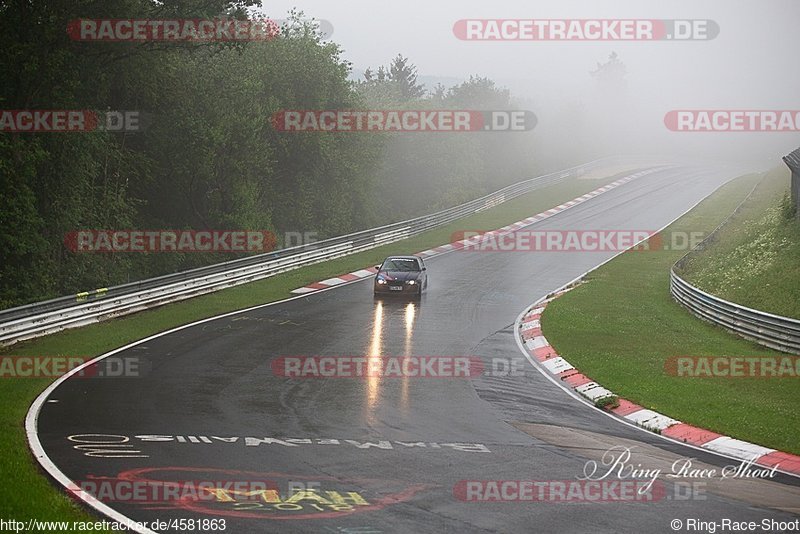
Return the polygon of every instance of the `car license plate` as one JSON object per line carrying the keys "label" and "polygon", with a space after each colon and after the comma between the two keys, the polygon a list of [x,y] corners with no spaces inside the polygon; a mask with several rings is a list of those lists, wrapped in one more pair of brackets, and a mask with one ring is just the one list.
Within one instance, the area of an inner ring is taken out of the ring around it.
{"label": "car license plate", "polygon": [[390,290],[393,291],[402,291],[403,287],[401,286],[390,286]]}

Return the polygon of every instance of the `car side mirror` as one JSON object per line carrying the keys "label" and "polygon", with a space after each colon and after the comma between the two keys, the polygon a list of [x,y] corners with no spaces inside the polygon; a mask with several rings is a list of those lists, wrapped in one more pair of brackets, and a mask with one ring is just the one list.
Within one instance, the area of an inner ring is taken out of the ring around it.
{"label": "car side mirror", "polygon": [[422,267],[421,271],[422,269],[422,271],[426,271],[426,267]]}
{"label": "car side mirror", "polygon": [[376,265],[374,266],[376,270],[377,269],[380,270],[381,264]]}

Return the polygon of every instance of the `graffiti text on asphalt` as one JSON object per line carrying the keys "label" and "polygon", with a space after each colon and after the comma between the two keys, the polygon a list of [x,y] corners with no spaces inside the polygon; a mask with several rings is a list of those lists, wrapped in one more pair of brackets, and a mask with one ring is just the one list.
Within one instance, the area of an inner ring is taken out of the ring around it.
{"label": "graffiti text on asphalt", "polygon": [[283,447],[293,447],[321,445],[343,446],[355,449],[395,450],[414,449],[446,449],[467,452],[491,452],[485,444],[453,442],[449,443],[423,442],[413,442],[390,440],[375,440],[367,441],[347,439],[248,437],[235,436],[225,437],[210,435],[136,435],[132,438],[124,435],[108,434],[76,434],[66,437],[70,442],[77,443],[72,448],[82,451],[86,457],[150,457],[138,448],[146,443],[165,442],[184,444],[206,445],[222,443],[233,444],[237,443],[249,447],[257,447],[265,445],[277,445]]}

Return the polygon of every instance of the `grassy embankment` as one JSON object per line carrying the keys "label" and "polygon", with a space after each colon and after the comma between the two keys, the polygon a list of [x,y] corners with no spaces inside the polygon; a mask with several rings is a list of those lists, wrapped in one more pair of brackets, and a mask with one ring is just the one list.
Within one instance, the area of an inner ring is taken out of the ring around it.
{"label": "grassy embankment", "polygon": [[[682,250],[628,251],[587,276],[587,282],[551,303],[542,318],[543,332],[554,348],[579,370],[622,397],[682,421],[765,446],[800,454],[800,389],[796,378],[691,378],[666,375],[665,360],[671,356],[757,355],[778,354],[698,319],[672,300],[669,291],[669,268],[686,252]],[[690,278],[712,288],[715,281],[732,289],[725,297],[782,312],[797,309],[800,291],[800,240],[794,223],[779,222],[779,201],[786,182],[769,173],[722,237],[720,255],[711,249],[693,263],[702,263],[702,258],[712,256],[709,265]],[[736,208],[762,176],[748,175],[730,182],[664,231],[664,242],[669,242],[669,232],[711,232]],[[746,290],[772,294],[755,303]],[[748,298],[733,298],[747,293]],[[793,303],[781,302],[788,297]]]}

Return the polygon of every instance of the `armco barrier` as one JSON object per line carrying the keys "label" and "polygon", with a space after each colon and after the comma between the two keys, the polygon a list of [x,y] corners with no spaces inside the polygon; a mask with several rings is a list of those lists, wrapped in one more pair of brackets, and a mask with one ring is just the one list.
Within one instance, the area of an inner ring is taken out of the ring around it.
{"label": "armco barrier", "polygon": [[511,185],[478,199],[429,215],[303,245],[131,283],[84,292],[74,295],[0,311],[0,345],[5,345],[70,328],[76,327],[135,312],[268,277],[279,273],[372,248],[413,236],[461,218],[508,201],[536,189],[579,175],[595,167],[622,163],[634,165],[648,161],[632,158],[604,158],[568,169],[534,178]]}
{"label": "armco barrier", "polygon": [[716,297],[693,286],[677,275],[673,269],[670,275],[670,285],[672,297],[695,315],[725,328],[739,335],[771,348],[787,353],[800,354],[800,320],[774,315],[742,306]]}
{"label": "armco barrier", "polygon": [[779,351],[796,354],[800,354],[800,320],[771,314],[724,300],[695,287],[679,276],[678,272],[682,270],[693,252],[702,249],[715,240],[719,232],[740,210],[753,193],[757,184],[731,214],[710,234],[693,249],[674,264],[670,273],[670,291],[673,298],[698,317],[711,322],[743,337]]}

